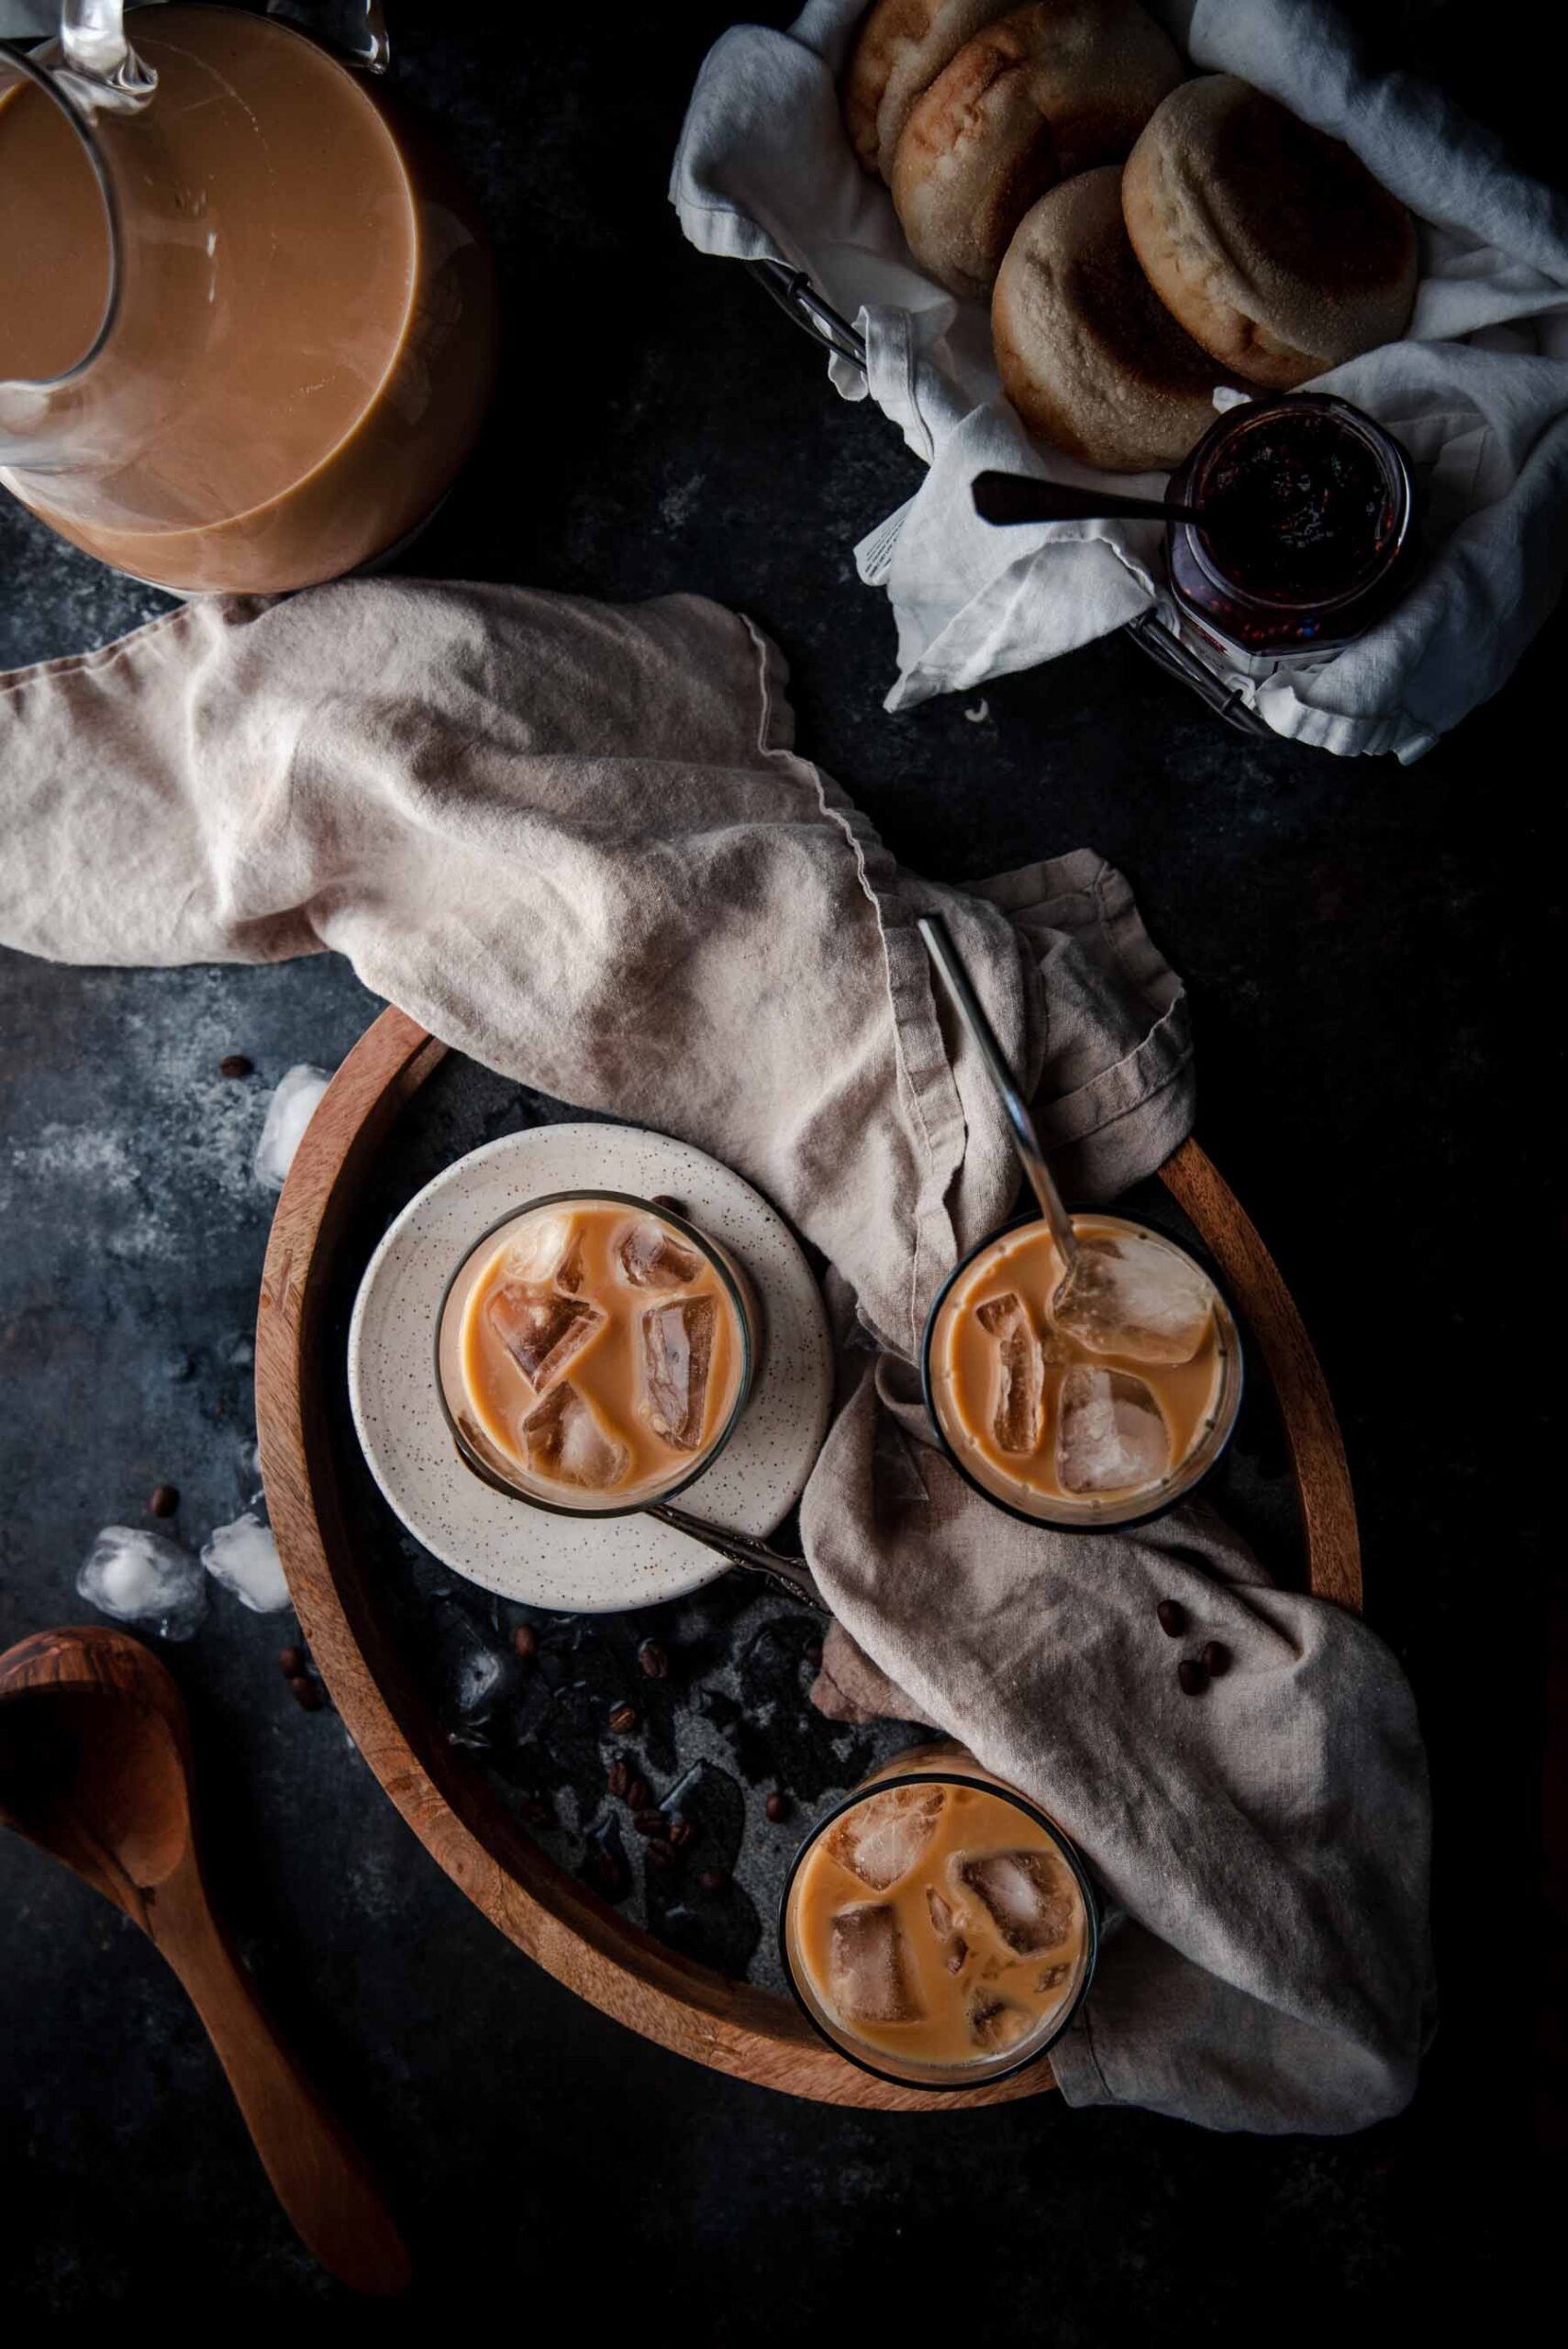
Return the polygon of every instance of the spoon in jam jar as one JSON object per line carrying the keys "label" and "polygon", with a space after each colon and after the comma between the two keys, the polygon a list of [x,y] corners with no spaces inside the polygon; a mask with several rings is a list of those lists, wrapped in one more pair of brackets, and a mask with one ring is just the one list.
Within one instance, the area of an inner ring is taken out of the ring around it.
{"label": "spoon in jam jar", "polygon": [[1007,1119],[1011,1139],[1065,1270],[1049,1306],[1051,1323],[1090,1351],[1149,1364],[1176,1364],[1190,1360],[1201,1343],[1212,1311],[1214,1291],[1199,1269],[1173,1249],[1132,1232],[1105,1239],[1080,1240],[1047,1163],[1032,1118],[961,958],[940,917],[921,916],[917,925],[974,1042]]}
{"label": "spoon in jam jar", "polygon": [[1189,504],[1133,496],[1098,488],[1085,489],[1035,477],[988,470],[976,474],[971,489],[975,513],[985,522],[1001,526],[1073,520],[1124,518],[1166,522],[1201,520],[1201,509]]}

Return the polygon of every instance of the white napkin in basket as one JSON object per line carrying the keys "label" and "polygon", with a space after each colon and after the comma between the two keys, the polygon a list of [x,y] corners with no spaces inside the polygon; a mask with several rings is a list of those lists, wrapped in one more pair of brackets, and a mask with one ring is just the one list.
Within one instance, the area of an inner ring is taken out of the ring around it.
{"label": "white napkin in basket", "polygon": [[[1558,595],[1568,557],[1568,202],[1505,165],[1492,139],[1433,91],[1406,76],[1367,77],[1344,24],[1323,0],[1153,0],[1196,68],[1237,72],[1351,146],[1418,215],[1421,274],[1409,335],[1317,379],[1381,418],[1411,451],[1425,492],[1432,556],[1410,594],[1362,640],[1310,667],[1231,682],[1277,732],[1345,754],[1390,751],[1408,763],[1503,684]],[[835,83],[864,0],[811,0],[787,33],[740,25],[716,44],[699,74],[674,166],[671,195],[690,240],[717,255],[781,259],[802,270],[867,339],[867,373],[837,358],[828,372],[845,397],[873,397],[930,468],[917,495],[856,549],[862,577],[888,590],[898,625],[898,675],[886,702],[893,710],[1043,662],[1156,607],[1170,627],[1179,623],[1153,564],[1158,534],[1136,524],[1090,523],[994,531],[973,516],[968,484],[987,465],[1086,481],[1095,476],[1030,440],[1000,392],[983,306],[955,300],[917,268],[884,190],[860,171],[840,124]],[[1157,490],[1153,473],[1118,485]]]}

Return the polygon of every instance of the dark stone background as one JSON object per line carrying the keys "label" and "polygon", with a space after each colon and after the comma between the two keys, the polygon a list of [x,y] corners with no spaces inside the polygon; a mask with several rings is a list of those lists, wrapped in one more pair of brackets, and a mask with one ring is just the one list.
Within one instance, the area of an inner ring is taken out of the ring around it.
{"label": "dark stone background", "polygon": [[[623,2032],[527,1965],[423,1854],[328,1714],[298,1714],[274,1665],[280,1626],[222,1602],[172,1664],[195,1716],[220,1886],[268,1988],[378,2154],[419,2255],[421,2302],[460,2319],[497,2306],[620,2337],[785,2341],[821,2319],[840,2337],[856,2286],[893,2315],[1090,2343],[1174,2326],[1188,2337],[1444,2309],[1504,2282],[1529,2089],[1529,2001],[1499,1967],[1527,1930],[1539,1801],[1540,1627],[1530,1588],[1557,1402],[1523,1368],[1542,1286],[1551,863],[1537,795],[1556,777],[1559,615],[1501,699],[1413,770],[1241,740],[1115,640],[988,690],[985,724],[947,701],[890,719],[891,618],[852,575],[851,542],[908,494],[914,465],[873,411],[838,403],[813,352],[740,276],[684,247],[662,195],[686,89],[728,8],[489,10],[393,0],[400,79],[437,114],[489,206],[508,291],[510,357],[488,444],[415,558],[420,570],[628,597],[682,586],[744,607],[784,646],[806,746],[851,787],[907,863],[957,879],[1087,841],[1120,863],[1195,998],[1203,1078],[1201,1135],[1262,1227],[1311,1325],[1340,1407],[1362,1511],[1370,1615],[1413,1676],[1431,1747],[1439,1825],[1436,1928],[1447,2019],[1409,2113],[1353,2141],[1226,2142],[1138,2113],[1074,2116],[1054,2101],[945,2120],[845,2115],[725,2081]],[[0,957],[1,1641],[79,1614],[72,1582],[88,1535],[172,1477],[195,1537],[244,1505],[251,1486],[248,1339],[269,1210],[247,1173],[263,1089],[293,1061],[336,1062],[377,1008],[339,963],[146,973],[58,969]],[[12,1838],[0,1844],[6,1925],[0,2052],[6,2299],[40,2316],[124,2306],[217,2315],[344,2303],[297,2247],[265,2188],[216,2066],[173,1983],[135,1932],[61,1871]],[[1484,44],[1460,0],[1360,7],[1385,61],[1437,73],[1543,174],[1560,159],[1552,77],[1520,68],[1535,11],[1495,6]],[[160,607],[161,598],[95,569],[7,504],[0,514],[0,663],[95,646]],[[1482,1208],[1509,1254],[1478,1270],[1470,1221]],[[258,1077],[226,1085],[217,1059],[247,1051]]]}

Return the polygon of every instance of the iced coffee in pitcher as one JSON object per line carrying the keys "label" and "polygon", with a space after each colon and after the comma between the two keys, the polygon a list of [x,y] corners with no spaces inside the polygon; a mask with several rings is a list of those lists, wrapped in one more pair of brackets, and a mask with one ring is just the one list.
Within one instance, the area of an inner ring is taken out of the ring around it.
{"label": "iced coffee in pitcher", "polygon": [[[448,489],[478,429],[495,370],[495,304],[489,251],[468,202],[445,164],[374,78],[289,22],[180,0],[124,14],[117,0],[64,0],[61,41],[26,53],[0,43],[0,482],[61,534],[117,569],[173,591],[284,592],[341,575],[389,554],[427,519]],[[384,61],[373,5],[363,65]]]}
{"label": "iced coffee in pitcher", "polygon": [[780,1933],[787,1976],[808,2018],[833,2044],[862,2066],[906,2085],[951,2089],[979,2086],[1038,2059],[1064,2029],[1089,1987],[1097,1943],[1097,1910],[1087,1874],[1067,1838],[1037,1805],[985,1771],[962,1748],[944,1745],[918,1749],[884,1766],[818,1827],[797,1858],[785,1890]]}

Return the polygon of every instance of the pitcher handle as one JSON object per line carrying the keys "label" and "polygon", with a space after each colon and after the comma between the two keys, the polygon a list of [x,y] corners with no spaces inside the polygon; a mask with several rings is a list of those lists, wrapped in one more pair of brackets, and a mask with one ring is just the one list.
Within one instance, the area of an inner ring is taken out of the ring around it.
{"label": "pitcher handle", "polygon": [[139,60],[125,36],[124,0],[63,0],[61,36],[64,61],[55,78],[85,112],[132,113],[145,107],[156,91],[157,75]]}

